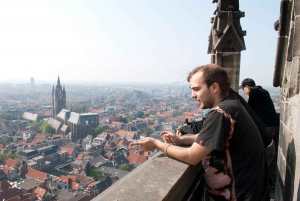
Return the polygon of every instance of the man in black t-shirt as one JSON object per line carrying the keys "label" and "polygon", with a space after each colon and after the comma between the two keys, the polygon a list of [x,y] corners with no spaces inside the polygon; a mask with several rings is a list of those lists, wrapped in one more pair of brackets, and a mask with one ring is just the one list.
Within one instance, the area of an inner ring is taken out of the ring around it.
{"label": "man in black t-shirt", "polygon": [[[228,94],[228,77],[226,71],[216,64],[209,64],[195,69],[189,74],[188,79],[192,92],[192,96],[199,104],[201,109],[212,108],[208,114],[199,134],[190,136],[184,136],[180,137],[168,131],[164,131],[161,133],[167,143],[162,142],[153,138],[145,138],[131,144],[130,146],[138,145],[146,151],[157,149],[174,158],[192,165],[195,165],[202,161],[205,172],[204,176],[208,189],[211,200],[232,200],[255,201],[262,201],[269,200],[269,189],[268,170],[264,148],[258,129],[246,110],[238,100]],[[188,148],[176,146],[174,145],[192,145]]]}

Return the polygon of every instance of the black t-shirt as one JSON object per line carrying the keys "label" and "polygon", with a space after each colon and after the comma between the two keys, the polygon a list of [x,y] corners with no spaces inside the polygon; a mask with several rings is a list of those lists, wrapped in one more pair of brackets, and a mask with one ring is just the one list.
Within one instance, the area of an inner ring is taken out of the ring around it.
{"label": "black t-shirt", "polygon": [[215,108],[210,111],[196,140],[199,145],[212,148],[212,153],[202,160],[203,166],[205,173],[204,175],[210,197],[214,200],[231,200],[254,201],[264,201],[268,199],[269,195],[268,168],[263,144],[258,130],[253,121],[245,109],[238,100],[235,100],[228,96]]}
{"label": "black t-shirt", "polygon": [[279,127],[279,119],[276,113],[273,102],[268,91],[267,91],[260,86],[257,86],[250,89],[249,97],[248,102],[249,105],[259,117],[265,125],[267,127]]}

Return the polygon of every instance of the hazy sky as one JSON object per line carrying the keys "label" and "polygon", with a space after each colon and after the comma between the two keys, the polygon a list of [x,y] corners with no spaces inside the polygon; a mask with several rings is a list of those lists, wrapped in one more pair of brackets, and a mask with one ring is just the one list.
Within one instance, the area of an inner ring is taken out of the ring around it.
{"label": "hazy sky", "polygon": [[[94,81],[105,82],[122,81],[129,82],[159,82],[163,83],[184,82],[188,72],[193,68],[210,62],[210,55],[207,54],[208,40],[211,25],[210,20],[216,7],[211,0],[102,0],[51,0],[46,1],[40,0],[0,1],[0,63],[1,69],[0,82],[11,80],[16,80],[28,82],[30,77],[34,77],[36,83],[56,82],[58,74],[62,83],[78,81]],[[268,0],[240,0],[240,10],[245,11],[246,17],[241,19],[242,28],[248,32],[245,38],[247,51],[242,51],[240,80],[251,76],[258,84],[268,87],[272,85],[276,46],[278,33],[274,30],[273,24],[279,17],[280,1]]]}

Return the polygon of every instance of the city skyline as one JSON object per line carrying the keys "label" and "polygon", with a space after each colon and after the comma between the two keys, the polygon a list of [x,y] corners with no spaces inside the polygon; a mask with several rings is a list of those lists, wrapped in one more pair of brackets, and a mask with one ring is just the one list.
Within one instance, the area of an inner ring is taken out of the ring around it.
{"label": "city skyline", "polygon": [[[208,45],[208,37],[211,25],[210,20],[217,5],[208,1],[204,2],[192,0],[188,2],[170,1],[153,1],[133,0],[131,1],[50,1],[18,1],[0,2],[0,25],[3,30],[0,34],[1,45],[0,50],[1,55],[0,64],[4,70],[1,77],[0,82],[21,82],[29,83],[29,78],[33,77],[35,83],[54,83],[59,75],[65,83],[83,82],[87,83],[124,82],[136,83],[140,82],[149,83],[185,83],[188,72],[197,66],[210,63],[210,55],[206,53]],[[269,0],[262,2],[256,0],[249,2],[240,1],[240,10],[245,12],[245,18],[241,19],[242,29],[248,31],[245,37],[246,51],[241,52],[241,66],[240,81],[247,77],[253,78],[257,84],[265,86],[272,86],[276,47],[278,34],[274,29],[273,23],[279,18],[279,11],[280,3],[275,4]]]}

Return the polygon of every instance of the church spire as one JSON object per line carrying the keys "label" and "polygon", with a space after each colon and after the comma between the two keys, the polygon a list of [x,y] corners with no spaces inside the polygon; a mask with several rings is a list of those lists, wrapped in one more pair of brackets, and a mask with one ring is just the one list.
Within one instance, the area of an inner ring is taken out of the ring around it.
{"label": "church spire", "polygon": [[57,86],[60,86],[60,79],[58,74]]}

